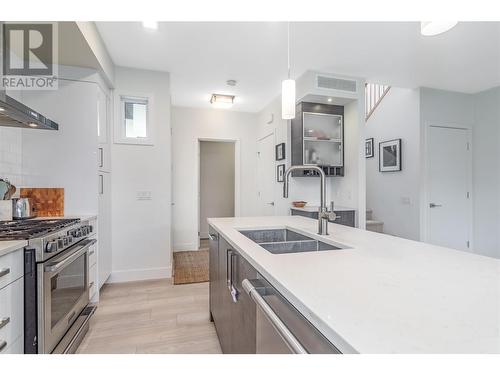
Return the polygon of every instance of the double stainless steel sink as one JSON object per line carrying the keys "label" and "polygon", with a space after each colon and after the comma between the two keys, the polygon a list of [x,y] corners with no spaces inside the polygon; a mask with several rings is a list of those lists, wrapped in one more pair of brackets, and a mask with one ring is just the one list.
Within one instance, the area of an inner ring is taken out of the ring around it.
{"label": "double stainless steel sink", "polygon": [[339,244],[335,245],[330,244],[304,235],[289,229],[267,229],[265,230],[240,230],[240,233],[252,240],[268,251],[273,254],[282,254],[319,251],[347,249],[347,247]]}

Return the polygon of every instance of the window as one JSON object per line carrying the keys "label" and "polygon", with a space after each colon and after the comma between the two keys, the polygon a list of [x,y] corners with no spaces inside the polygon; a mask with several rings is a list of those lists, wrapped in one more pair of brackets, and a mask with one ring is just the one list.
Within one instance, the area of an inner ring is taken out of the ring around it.
{"label": "window", "polygon": [[150,122],[151,101],[151,97],[136,97],[119,95],[119,122],[117,122],[115,130],[115,142],[120,143],[135,144],[152,145],[152,138]]}

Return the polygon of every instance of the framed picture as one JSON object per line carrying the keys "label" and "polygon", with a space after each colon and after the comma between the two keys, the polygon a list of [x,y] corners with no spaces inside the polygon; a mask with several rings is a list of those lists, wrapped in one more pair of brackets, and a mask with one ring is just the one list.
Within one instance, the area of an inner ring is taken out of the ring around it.
{"label": "framed picture", "polygon": [[285,164],[281,164],[277,166],[277,182],[284,182]]}
{"label": "framed picture", "polygon": [[370,158],[374,157],[374,138],[369,138],[365,140],[365,156],[366,158]]}
{"label": "framed picture", "polygon": [[379,172],[389,172],[400,171],[402,170],[401,157],[401,139],[392,140],[379,143]]}
{"label": "framed picture", "polygon": [[281,143],[277,145],[276,146],[276,161],[283,160],[285,159],[285,143]]}

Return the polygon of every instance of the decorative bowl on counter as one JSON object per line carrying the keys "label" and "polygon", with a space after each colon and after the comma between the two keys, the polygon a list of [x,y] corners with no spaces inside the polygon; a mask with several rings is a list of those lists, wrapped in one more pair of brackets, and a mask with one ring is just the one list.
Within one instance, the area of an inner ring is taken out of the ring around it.
{"label": "decorative bowl on counter", "polygon": [[293,201],[292,204],[294,207],[299,208],[303,208],[307,203],[306,201]]}

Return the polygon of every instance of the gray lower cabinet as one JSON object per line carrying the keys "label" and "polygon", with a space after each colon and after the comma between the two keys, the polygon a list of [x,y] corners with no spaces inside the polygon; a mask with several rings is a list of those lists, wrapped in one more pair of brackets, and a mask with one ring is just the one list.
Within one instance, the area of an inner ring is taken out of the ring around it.
{"label": "gray lower cabinet", "polygon": [[257,272],[238,252],[234,250],[224,238],[211,228],[209,228],[210,238],[210,252],[209,256],[210,268],[210,315],[215,324],[217,333],[223,353],[246,354],[256,353],[255,345],[256,321],[256,308],[254,303],[244,291],[241,284],[244,279],[253,279],[257,277]]}
{"label": "gray lower cabinet", "polygon": [[264,286],[259,293],[273,311],[296,339],[300,341],[306,353],[340,353],[337,349],[302,315],[262,277],[244,257],[240,254],[219,234],[209,226],[210,244],[209,266],[210,270],[210,313],[213,320],[223,353],[228,354],[248,354],[263,353],[274,354],[284,352],[292,352],[288,349],[279,351],[274,343],[278,342],[284,348],[290,348],[284,342],[281,334],[276,331],[275,326],[267,315],[262,314],[262,307],[257,307],[254,294],[250,295],[243,289],[243,281],[246,279]]}
{"label": "gray lower cabinet", "polygon": [[[355,227],[355,210],[346,210],[348,211],[342,210],[344,211],[335,211],[337,218],[333,222],[337,224],[346,225],[346,226]],[[304,210],[295,209],[291,208],[291,215],[295,215],[307,217],[315,219],[319,218],[318,217],[318,212],[302,211]]]}

